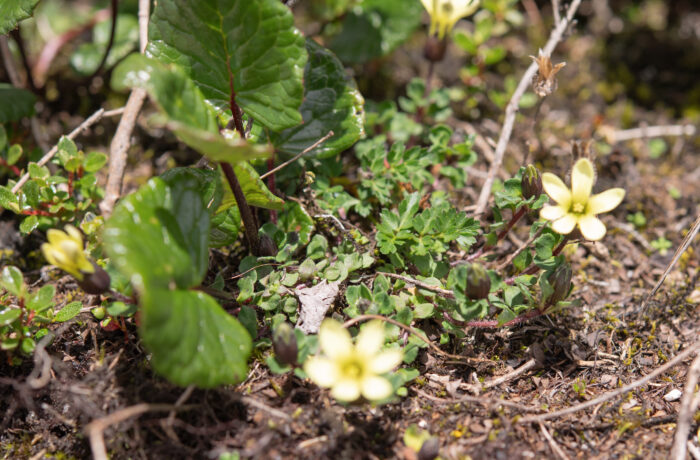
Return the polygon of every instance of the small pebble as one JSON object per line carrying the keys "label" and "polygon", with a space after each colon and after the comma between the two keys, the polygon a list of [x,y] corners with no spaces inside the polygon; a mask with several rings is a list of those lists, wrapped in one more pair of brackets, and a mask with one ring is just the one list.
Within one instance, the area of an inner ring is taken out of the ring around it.
{"label": "small pebble", "polygon": [[676,401],[680,399],[682,395],[681,391],[677,389],[673,389],[665,395],[664,394],[663,399],[669,402]]}

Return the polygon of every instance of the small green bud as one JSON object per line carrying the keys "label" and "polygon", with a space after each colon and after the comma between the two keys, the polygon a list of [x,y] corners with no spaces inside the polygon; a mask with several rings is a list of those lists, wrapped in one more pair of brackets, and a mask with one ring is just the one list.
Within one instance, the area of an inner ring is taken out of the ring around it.
{"label": "small green bud", "polygon": [[551,286],[553,291],[547,300],[548,304],[552,305],[566,298],[571,288],[572,270],[568,262],[564,262],[553,270],[548,276],[547,280]]}
{"label": "small green bud", "polygon": [[110,277],[105,270],[95,263],[91,262],[95,270],[91,273],[82,273],[83,277],[82,280],[77,280],[79,286],[88,294],[99,295],[109,290],[111,281]]}
{"label": "small green bud", "polygon": [[91,310],[91,311],[94,317],[98,320],[102,320],[105,318],[106,314],[106,309],[103,307],[96,307]]}
{"label": "small green bud", "polygon": [[534,165],[530,164],[527,167],[522,176],[521,185],[522,194],[525,199],[528,199],[534,196],[536,197],[543,193],[543,189],[541,175],[538,169]]}
{"label": "small green bud", "polygon": [[273,347],[277,361],[282,364],[291,365],[297,364],[298,347],[294,329],[287,323],[283,321],[275,330],[273,334]]}
{"label": "small green bud", "polygon": [[472,300],[478,300],[487,298],[491,287],[491,281],[486,270],[479,264],[474,263],[467,266],[467,272],[466,295]]}

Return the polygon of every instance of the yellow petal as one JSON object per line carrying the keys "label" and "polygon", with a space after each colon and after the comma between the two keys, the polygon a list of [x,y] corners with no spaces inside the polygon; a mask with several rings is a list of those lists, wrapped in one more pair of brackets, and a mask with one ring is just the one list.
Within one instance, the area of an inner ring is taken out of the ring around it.
{"label": "yellow petal", "polygon": [[432,15],[434,10],[435,10],[435,4],[438,0],[421,0],[422,3],[427,12],[431,15]]}
{"label": "yellow petal", "polygon": [[353,379],[346,379],[335,383],[331,390],[331,395],[337,400],[350,402],[359,398],[361,393],[360,381]]}
{"label": "yellow petal", "polygon": [[403,352],[399,349],[393,349],[391,350],[387,350],[376,355],[371,359],[370,366],[371,373],[382,374],[391,371],[401,363],[403,358]]}
{"label": "yellow petal", "polygon": [[371,401],[386,399],[393,393],[393,389],[389,381],[383,377],[371,376],[362,380],[361,387],[362,396]]}
{"label": "yellow petal", "polygon": [[574,203],[586,204],[590,196],[595,177],[595,173],[592,162],[585,158],[577,160],[573,168],[571,181],[572,185],[572,199]]}
{"label": "yellow petal", "polygon": [[592,215],[587,215],[580,218],[578,223],[582,234],[585,239],[592,241],[597,241],[603,238],[606,232],[606,228],[602,221],[596,217]]}
{"label": "yellow petal", "polygon": [[558,233],[563,234],[569,234],[574,228],[577,222],[576,216],[568,214],[558,219],[552,223],[552,229]]}
{"label": "yellow petal", "polygon": [[542,173],[542,182],[543,188],[549,197],[559,204],[561,206],[568,209],[571,203],[571,192],[559,177],[551,173]]}
{"label": "yellow petal", "polygon": [[309,357],[304,364],[304,370],[310,379],[319,386],[327,388],[333,386],[338,378],[339,374],[338,369],[334,362],[322,357],[314,356],[316,357]]}
{"label": "yellow petal", "polygon": [[49,229],[47,232],[47,240],[52,244],[56,244],[70,239],[69,235],[62,231],[57,229]]}
{"label": "yellow petal", "polygon": [[590,214],[598,214],[610,211],[619,205],[624,198],[625,194],[625,190],[621,188],[614,188],[592,196],[588,201],[587,212]]}
{"label": "yellow petal", "polygon": [[560,206],[551,206],[547,205],[542,208],[540,213],[540,217],[545,219],[554,221],[562,217],[566,214],[568,210]]}
{"label": "yellow petal", "polygon": [[82,234],[77,228],[71,225],[66,225],[65,228],[67,235],[81,247],[82,250],[83,245],[83,241]]}
{"label": "yellow petal", "polygon": [[325,319],[320,327],[319,336],[320,347],[324,354],[330,358],[341,356],[346,356],[353,353],[354,349],[349,332],[337,321],[330,319]]}
{"label": "yellow petal", "polygon": [[357,338],[356,349],[358,352],[367,356],[371,356],[379,352],[383,345],[385,340],[384,327],[383,322],[379,320],[374,320],[364,326],[359,333]]}

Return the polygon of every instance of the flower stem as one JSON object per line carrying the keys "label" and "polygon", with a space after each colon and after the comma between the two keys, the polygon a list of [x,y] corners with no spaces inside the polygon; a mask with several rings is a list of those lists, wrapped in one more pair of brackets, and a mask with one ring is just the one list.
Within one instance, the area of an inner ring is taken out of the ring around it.
{"label": "flower stem", "polygon": [[[528,275],[536,273],[541,269],[534,263],[517,275],[512,276],[504,280],[505,284],[512,285],[517,277],[523,275]],[[558,256],[571,239],[570,234],[567,234],[559,244],[552,252],[552,256]]]}
{"label": "flower stem", "polygon": [[468,256],[466,260],[470,262],[482,256],[486,252],[493,248],[502,240],[503,240],[508,233],[513,227],[526,213],[529,208],[525,205],[514,212],[514,213],[510,220],[497,236],[497,241],[493,244],[485,244],[474,253]]}

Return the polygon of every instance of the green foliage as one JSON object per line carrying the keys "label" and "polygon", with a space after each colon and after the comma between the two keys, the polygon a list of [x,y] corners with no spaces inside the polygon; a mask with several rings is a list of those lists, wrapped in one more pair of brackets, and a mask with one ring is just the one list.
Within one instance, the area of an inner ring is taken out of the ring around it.
{"label": "green foliage", "polygon": [[16,267],[7,265],[0,271],[0,350],[4,350],[8,354],[10,363],[19,364],[23,361],[17,355],[18,351],[21,355],[31,355],[34,350],[39,339],[48,334],[47,325],[53,322],[65,322],[76,316],[82,308],[81,302],[73,302],[65,306],[60,311],[55,311],[54,306],[55,286],[46,284],[36,291],[32,292],[26,284],[22,272]]}
{"label": "green foliage", "polygon": [[36,98],[33,93],[25,89],[13,87],[10,83],[0,83],[0,100],[4,101],[0,107],[0,123],[5,123],[19,120],[24,117],[32,116],[34,113],[34,105]]}
{"label": "green foliage", "polygon": [[[97,204],[104,195],[104,191],[98,184],[97,175],[107,162],[107,156],[99,151],[86,153],[78,149],[73,141],[64,136],[59,140],[57,153],[52,161],[58,167],[55,174],[51,174],[48,167],[29,162],[27,166],[30,178],[16,194],[11,191],[17,180],[10,180],[6,186],[0,186],[0,206],[24,217],[20,225],[20,231],[26,234],[38,228],[43,229],[61,226],[65,223],[92,220],[97,210]],[[16,165],[27,156],[19,145],[12,145],[6,155],[8,165]]]}
{"label": "green foliage", "polygon": [[342,65],[334,55],[311,39],[306,39],[306,48],[309,56],[304,75],[304,100],[300,108],[303,119],[302,125],[284,130],[278,134],[272,136],[272,141],[280,151],[290,154],[296,154],[304,150],[332,130],[334,135],[312,151],[322,158],[332,157],[351,146],[363,135],[363,99],[352,80],[348,78]]}
{"label": "green foliage", "polygon": [[[111,19],[107,19],[95,25],[93,32],[93,42],[81,44],[70,58],[71,65],[80,75],[89,76],[96,70],[102,60],[110,39],[111,25]],[[106,68],[110,68],[126,56],[137,46],[139,37],[138,32],[138,21],[134,15],[126,14],[118,14],[114,39],[105,63]]]}
{"label": "green foliage", "polygon": [[331,40],[330,47],[342,61],[349,63],[362,63],[374,58],[380,57],[391,52],[411,35],[420,23],[422,12],[422,6],[418,0],[365,0],[348,12],[338,27],[338,31]]}
{"label": "green foliage", "polygon": [[135,193],[123,199],[105,225],[104,244],[116,267],[129,278],[139,292],[142,311],[140,331],[144,342],[151,352],[154,369],[179,385],[195,384],[202,387],[239,382],[246,374],[246,361],[251,349],[250,336],[238,321],[229,315],[207,294],[188,290],[201,282],[208,265],[208,251],[211,214],[217,209],[207,207],[217,189],[211,187],[209,178],[204,174],[186,170],[177,175],[172,173],[164,179],[154,178]]}
{"label": "green foliage", "polygon": [[0,2],[0,35],[4,35],[16,28],[19,22],[24,19],[31,17],[33,11],[39,0],[10,0],[6,1]]}
{"label": "green foliage", "polygon": [[148,53],[162,62],[178,64],[200,89],[209,103],[219,112],[229,112],[233,90],[238,105],[266,127],[275,130],[290,128],[303,122],[298,110],[303,98],[303,70],[307,57],[304,40],[293,24],[293,18],[288,8],[277,0],[261,0],[254,2],[238,0],[223,3],[212,0],[193,2],[185,0],[158,1],[149,25]]}

